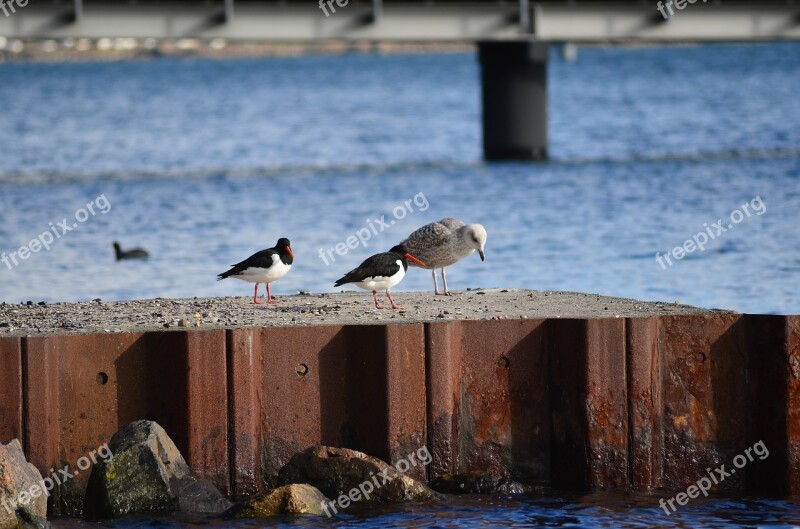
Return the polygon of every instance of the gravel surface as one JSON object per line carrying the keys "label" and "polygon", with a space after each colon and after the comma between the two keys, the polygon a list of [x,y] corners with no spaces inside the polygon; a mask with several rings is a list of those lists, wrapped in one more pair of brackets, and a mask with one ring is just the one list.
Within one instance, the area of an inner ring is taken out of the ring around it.
{"label": "gravel surface", "polygon": [[[435,296],[429,292],[397,293],[393,296],[403,310],[375,310],[370,294],[350,291],[332,294],[301,294],[289,296],[277,296],[271,305],[254,305],[251,297],[176,299],[159,299],[114,302],[92,301],[77,303],[48,303],[31,301],[18,305],[0,304],[0,337],[49,334],[109,333],[194,328],[213,328],[398,323],[456,320],[641,317],[656,315],[711,314],[729,311],[703,309],[677,303],[647,302],[582,293],[537,291],[508,289],[479,289],[456,293],[451,296]],[[383,295],[381,301],[386,308],[389,302]]]}

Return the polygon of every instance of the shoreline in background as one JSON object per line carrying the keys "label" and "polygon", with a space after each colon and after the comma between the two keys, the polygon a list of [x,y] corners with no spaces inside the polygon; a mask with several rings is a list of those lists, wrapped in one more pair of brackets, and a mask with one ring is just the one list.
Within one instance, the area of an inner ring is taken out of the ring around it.
{"label": "shoreline in background", "polygon": [[[113,38],[13,39],[0,35],[0,63],[27,63],[106,62],[125,60],[145,60],[166,57],[195,57],[215,59],[262,58],[282,58],[314,55],[325,56],[359,53],[393,54],[461,53],[475,51],[477,43],[465,41],[440,42],[428,41],[360,41],[338,40],[291,42],[238,41],[219,38],[208,39],[192,38],[160,39],[150,38],[141,39],[125,37]],[[691,41],[666,43],[655,41],[620,42],[609,41],[576,44],[572,44],[581,48],[615,48],[689,47],[703,44]]]}
{"label": "shoreline in background", "polygon": [[295,57],[311,55],[339,55],[355,53],[402,54],[443,53],[457,53],[473,51],[476,45],[468,42],[410,42],[359,41],[282,42],[232,41],[220,38],[210,39],[187,38],[160,40],[156,39],[114,38],[88,39],[90,38],[33,40],[10,39],[0,36],[0,63],[13,62],[51,62],[112,61],[169,57],[196,57],[220,59],[276,57]]}

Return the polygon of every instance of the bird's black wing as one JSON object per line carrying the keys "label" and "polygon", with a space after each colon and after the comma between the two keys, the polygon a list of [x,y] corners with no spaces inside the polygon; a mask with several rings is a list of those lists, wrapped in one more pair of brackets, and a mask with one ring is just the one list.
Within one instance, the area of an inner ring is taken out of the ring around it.
{"label": "bird's black wing", "polygon": [[276,250],[272,248],[260,251],[244,260],[232,266],[230,270],[218,275],[217,279],[220,280],[240,273],[250,268],[262,268],[267,269],[271,267],[274,263],[273,255],[277,254]]}
{"label": "bird's black wing", "polygon": [[338,280],[334,285],[336,287],[347,283],[358,282],[371,277],[384,276],[388,277],[394,275],[402,265],[396,262],[402,259],[399,255],[389,252],[385,252],[371,256],[354,269]]}

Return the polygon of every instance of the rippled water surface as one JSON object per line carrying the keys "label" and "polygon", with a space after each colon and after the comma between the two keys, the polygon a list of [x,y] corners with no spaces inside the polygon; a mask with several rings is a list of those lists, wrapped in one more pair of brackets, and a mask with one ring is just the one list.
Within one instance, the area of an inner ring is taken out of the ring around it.
{"label": "rippled water surface", "polygon": [[244,520],[240,521],[203,520],[188,522],[184,520],[147,519],[98,524],[73,520],[56,520],[54,526],[58,529],[87,529],[91,527],[184,529],[192,527],[225,528],[333,528],[388,528],[427,529],[511,527],[516,528],[539,528],[554,527],[596,529],[602,528],[617,529],[681,528],[704,529],[763,528],[795,528],[800,526],[800,505],[776,500],[735,499],[717,500],[696,500],[668,516],[658,506],[658,497],[603,492],[580,496],[551,494],[529,498],[451,497],[448,501],[435,505],[407,505],[369,508],[356,513],[349,512],[332,518],[304,516],[278,518],[267,521]]}
{"label": "rippled water surface", "polygon": [[[564,63],[554,50],[550,70],[551,162],[535,164],[482,162],[478,70],[474,54],[312,57],[247,60],[166,59],[140,62],[0,65],[0,138],[0,252],[11,252],[65,218],[74,225],[74,213],[101,194],[112,209],[88,218],[51,245],[9,269],[0,262],[0,301],[249,295],[252,287],[234,280],[215,282],[215,275],[233,263],[287,235],[298,257],[291,273],[274,285],[274,292],[333,291],[333,281],[376,250],[385,250],[420,225],[449,215],[484,224],[490,234],[485,264],[475,255],[449,269],[450,287],[517,287],[582,291],[758,312],[800,313],[800,104],[800,44],[784,43],[628,49],[581,49],[577,62]],[[719,221],[726,230],[706,246],[665,269],[654,259]],[[389,227],[328,264],[320,256],[383,215]],[[114,262],[110,243],[148,247],[153,257],[147,262]],[[429,273],[413,269],[397,290],[431,289]],[[733,223],[730,214],[755,201],[765,207]]]}

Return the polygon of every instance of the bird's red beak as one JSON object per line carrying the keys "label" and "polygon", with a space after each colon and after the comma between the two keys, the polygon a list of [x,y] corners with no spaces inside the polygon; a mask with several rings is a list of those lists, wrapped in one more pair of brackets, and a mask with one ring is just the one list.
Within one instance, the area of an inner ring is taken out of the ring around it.
{"label": "bird's red beak", "polygon": [[406,258],[411,260],[423,267],[426,266],[424,263],[413,256],[410,253],[406,253],[405,256]]}
{"label": "bird's red beak", "polygon": [[292,258],[293,259],[295,259],[295,257],[290,247],[288,246],[287,245],[286,249],[289,254]]}

